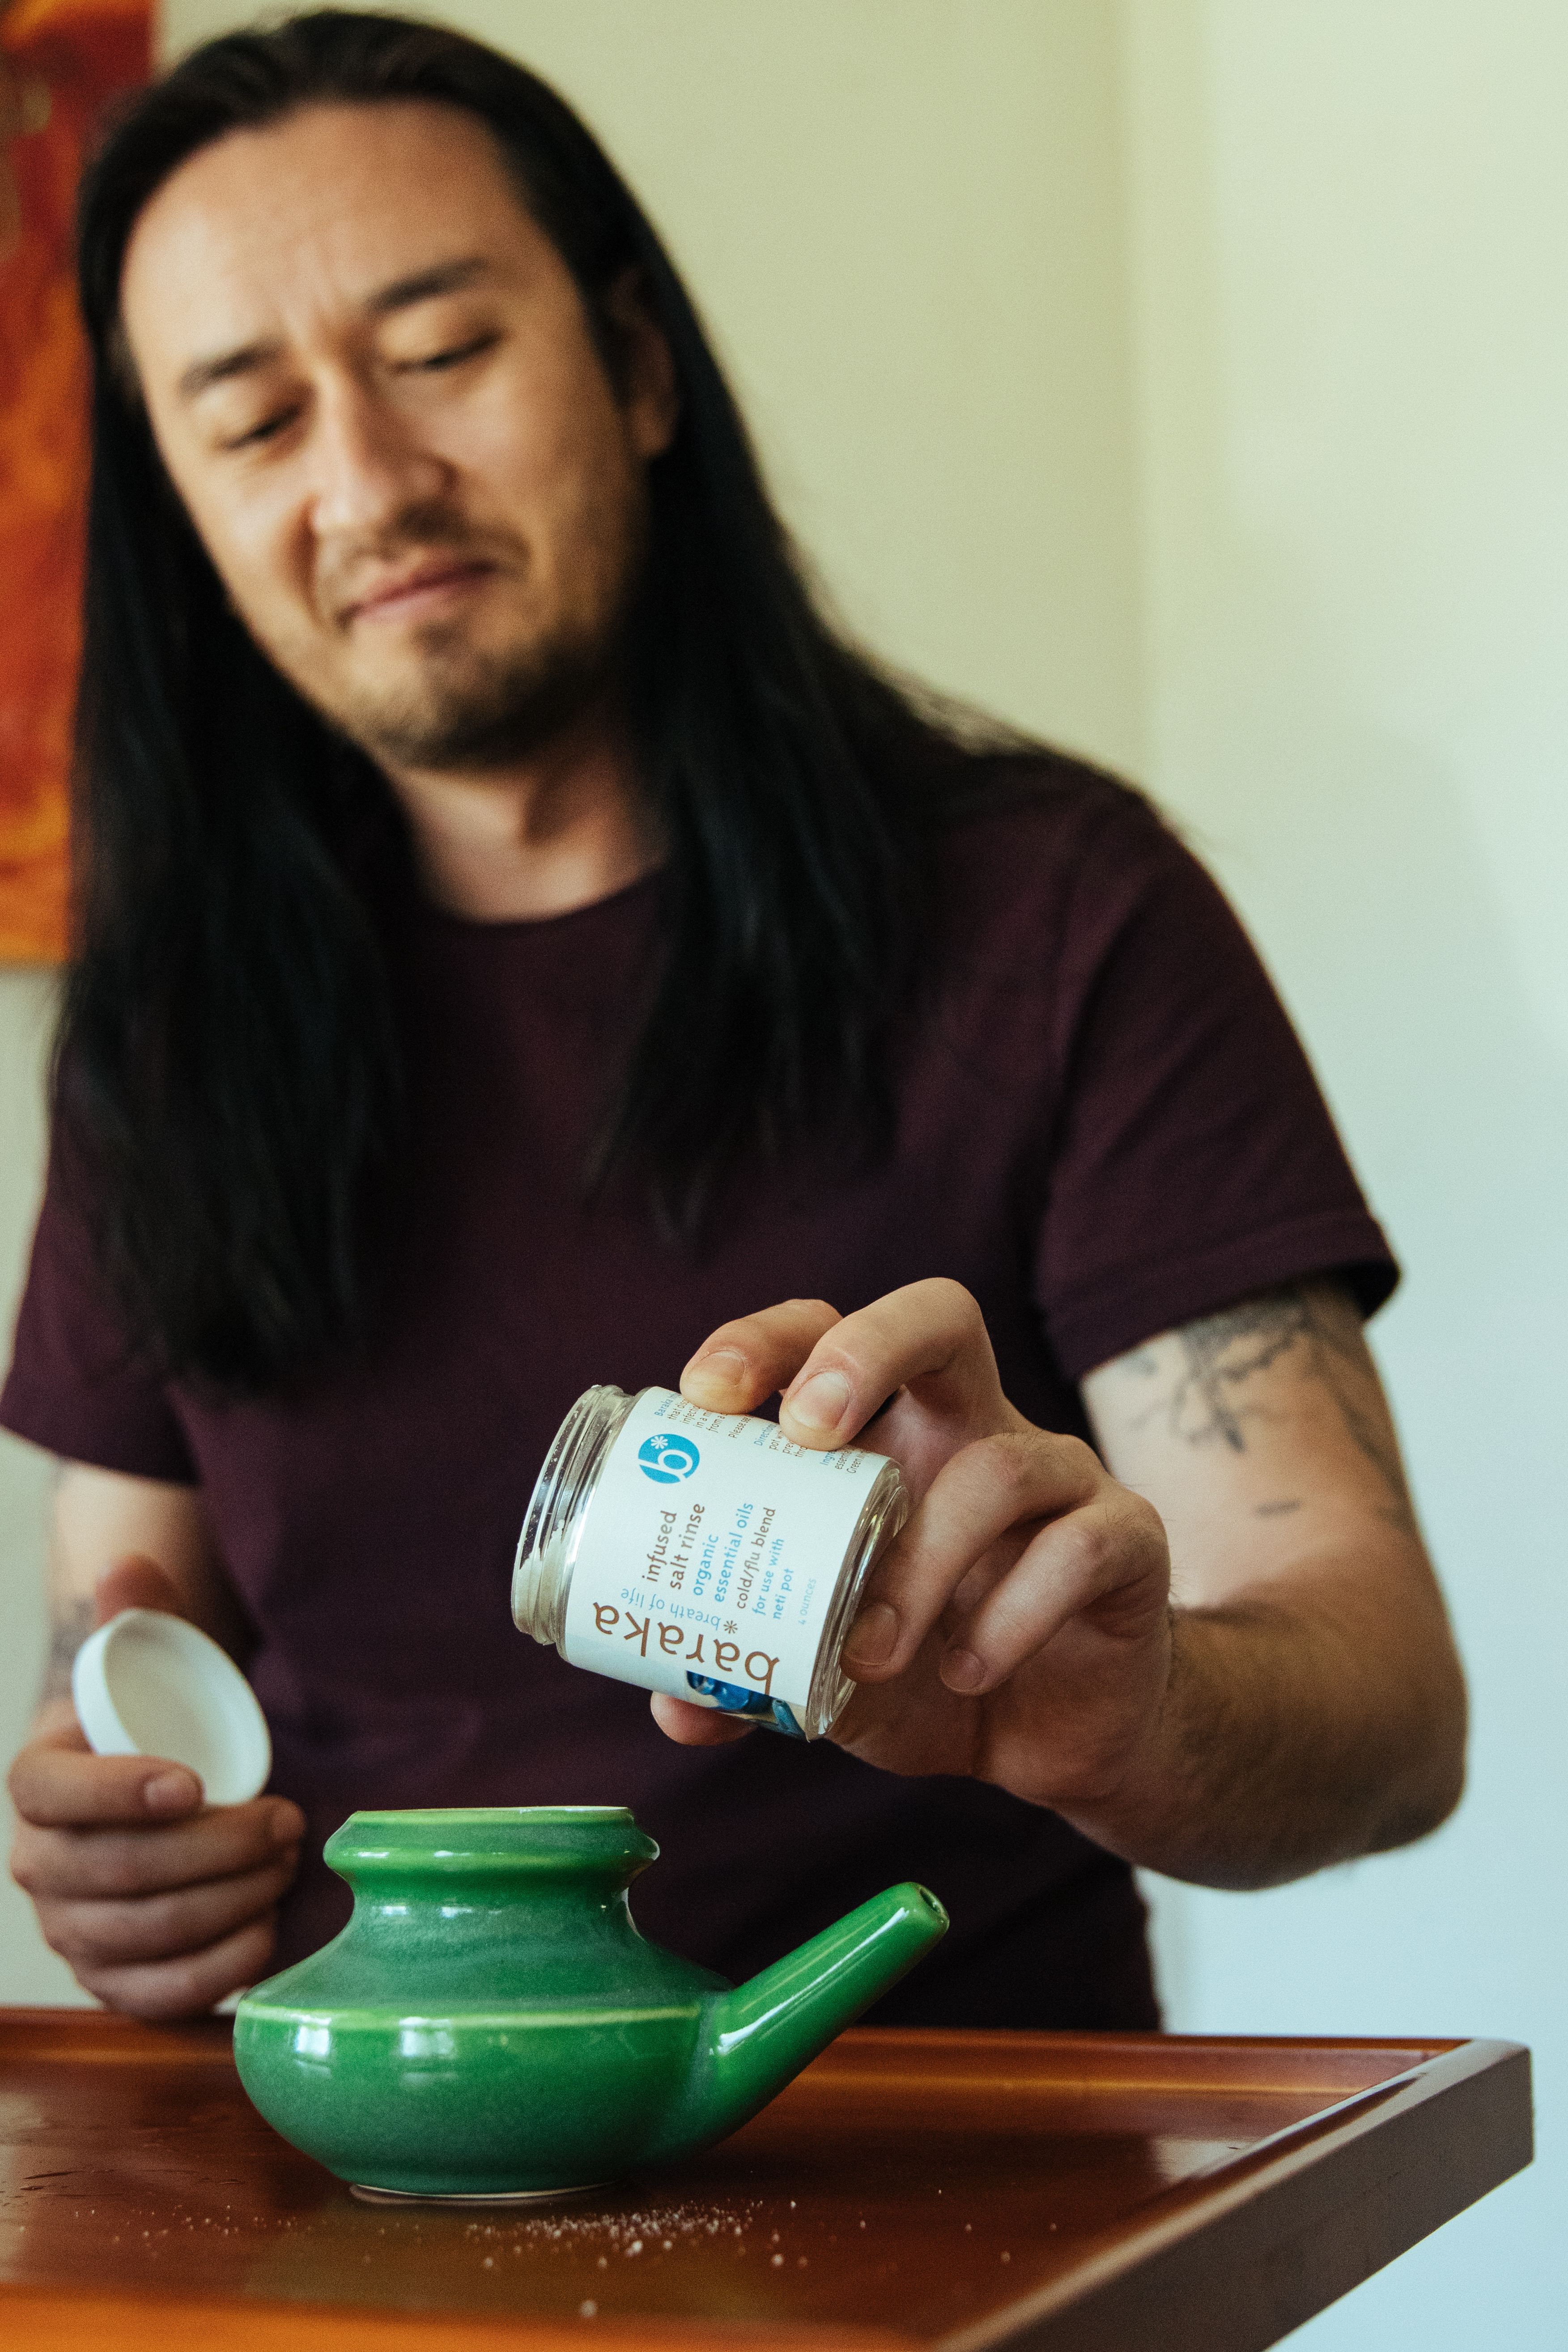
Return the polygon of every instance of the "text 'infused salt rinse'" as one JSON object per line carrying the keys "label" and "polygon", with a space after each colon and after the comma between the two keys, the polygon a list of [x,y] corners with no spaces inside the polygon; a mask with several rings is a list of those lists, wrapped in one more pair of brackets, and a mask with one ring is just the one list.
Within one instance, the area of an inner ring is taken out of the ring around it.
{"label": "text 'infused salt rinse'", "polygon": [[512,1576],[512,1613],[517,1626],[585,1670],[752,1719],[797,1738],[818,1738],[829,1730],[854,1690],[839,1661],[870,1567],[909,1517],[910,1496],[895,1463],[856,1447],[819,1453],[793,1444],[772,1422],[703,1411],[666,1388],[650,1387],[633,1396],[606,1384],[590,1389],[573,1408],[552,1442],[528,1507]]}

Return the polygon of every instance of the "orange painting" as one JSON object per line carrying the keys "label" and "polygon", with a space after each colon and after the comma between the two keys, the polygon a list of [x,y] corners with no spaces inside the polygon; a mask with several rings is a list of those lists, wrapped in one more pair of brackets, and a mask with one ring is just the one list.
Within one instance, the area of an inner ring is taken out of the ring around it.
{"label": "orange painting", "polygon": [[80,534],[86,474],[84,443],[86,365],[75,306],[71,265],[71,214],[80,162],[107,101],[148,77],[151,0],[0,0],[0,961],[58,961],[67,944],[67,770],[79,638]]}

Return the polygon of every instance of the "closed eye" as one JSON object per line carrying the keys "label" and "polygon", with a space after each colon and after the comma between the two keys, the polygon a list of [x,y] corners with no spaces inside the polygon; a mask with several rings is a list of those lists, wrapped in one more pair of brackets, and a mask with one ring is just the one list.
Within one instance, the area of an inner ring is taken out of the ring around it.
{"label": "closed eye", "polygon": [[500,339],[497,333],[488,332],[463,344],[434,353],[426,357],[400,363],[402,371],[433,373],[450,369],[495,347]]}
{"label": "closed eye", "polygon": [[263,444],[274,437],[294,421],[300,413],[298,408],[290,408],[263,420],[242,434],[225,440],[220,445],[224,450],[231,452]]}

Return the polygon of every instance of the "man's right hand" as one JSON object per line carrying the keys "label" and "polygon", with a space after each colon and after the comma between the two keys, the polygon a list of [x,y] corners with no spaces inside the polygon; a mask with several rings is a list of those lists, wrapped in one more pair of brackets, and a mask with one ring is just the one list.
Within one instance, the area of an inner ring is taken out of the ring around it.
{"label": "man's right hand", "polygon": [[[273,1948],[275,1907],[294,1877],[305,1823],[299,1808],[282,1797],[264,1796],[241,1805],[206,1808],[198,1777],[184,1766],[148,1757],[99,1757],[89,1750],[68,1698],[47,1706],[35,1737],[16,1759],[8,1782],[20,1823],[11,1863],[13,1876],[35,1901],[44,1936],[87,1990],[113,2009],[153,2021],[201,2014],[264,1974]],[[99,1582],[95,1600],[98,1623],[132,1606],[184,1614],[177,1585],[150,1559],[120,1560]]]}

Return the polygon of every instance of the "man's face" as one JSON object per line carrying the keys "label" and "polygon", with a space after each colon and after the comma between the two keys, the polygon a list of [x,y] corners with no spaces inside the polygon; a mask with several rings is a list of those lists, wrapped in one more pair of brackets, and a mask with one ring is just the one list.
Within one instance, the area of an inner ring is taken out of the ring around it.
{"label": "man's face", "polygon": [[148,202],[130,241],[121,288],[124,329],[164,463],[239,613],[260,645],[305,696],[394,772],[494,767],[530,750],[603,690],[637,563],[645,523],[645,461],[668,444],[677,416],[667,350],[623,289],[629,367],[621,398],[611,387],[573,279],[552,244],[523,211],[489,132],[471,116],[436,104],[312,107],[266,131],[233,132],[184,163]]}

